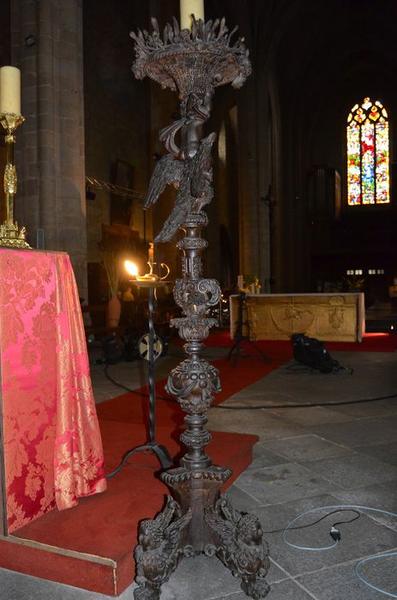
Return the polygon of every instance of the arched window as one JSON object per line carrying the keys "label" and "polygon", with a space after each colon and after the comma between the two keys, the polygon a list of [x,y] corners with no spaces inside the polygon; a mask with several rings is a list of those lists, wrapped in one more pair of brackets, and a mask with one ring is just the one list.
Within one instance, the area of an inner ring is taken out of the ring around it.
{"label": "arched window", "polygon": [[389,134],[388,115],[386,110],[380,101],[371,102],[370,98],[365,98],[361,104],[356,104],[349,114],[347,121],[347,168],[348,206],[385,204],[390,202],[389,151]]}

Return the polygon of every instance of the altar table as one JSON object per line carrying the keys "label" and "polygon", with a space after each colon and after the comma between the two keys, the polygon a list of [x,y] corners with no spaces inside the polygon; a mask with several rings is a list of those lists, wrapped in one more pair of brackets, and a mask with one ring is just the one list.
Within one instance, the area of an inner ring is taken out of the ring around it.
{"label": "altar table", "polygon": [[0,340],[1,390],[0,400],[1,456],[1,533],[5,536],[54,508],[65,509],[77,504],[78,498],[104,491],[106,486],[102,445],[93,396],[79,297],[69,257],[66,253],[26,250],[0,249]]}
{"label": "altar table", "polygon": [[[248,336],[253,340],[284,340],[289,339],[293,333],[302,333],[319,339],[323,341],[342,341],[361,342],[365,329],[364,293],[317,293],[315,294],[247,294],[243,315],[243,334]],[[239,313],[239,296],[233,294],[230,298],[230,328],[231,338],[235,336]]]}

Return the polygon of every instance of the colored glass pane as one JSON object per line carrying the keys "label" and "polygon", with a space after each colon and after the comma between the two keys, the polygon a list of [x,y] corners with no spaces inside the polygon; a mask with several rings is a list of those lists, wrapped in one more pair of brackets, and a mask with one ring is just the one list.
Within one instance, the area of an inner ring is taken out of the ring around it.
{"label": "colored glass pane", "polygon": [[389,201],[389,139],[388,122],[380,122],[376,124],[376,203],[388,203]]}
{"label": "colored glass pane", "polygon": [[347,130],[348,156],[348,205],[354,205],[361,204],[361,184],[360,180],[361,176],[360,161],[360,127],[353,121]]}
{"label": "colored glass pane", "polygon": [[347,122],[347,174],[348,202],[349,206],[383,204],[390,202],[389,188],[390,184],[389,163],[389,129],[387,119],[387,112],[380,101],[372,102],[369,98],[365,98],[361,104],[356,104],[349,114]]}
{"label": "colored glass pane", "polygon": [[374,128],[373,124],[366,120],[361,129],[361,174],[362,196],[362,204],[371,204],[375,203],[375,177],[374,142]]}

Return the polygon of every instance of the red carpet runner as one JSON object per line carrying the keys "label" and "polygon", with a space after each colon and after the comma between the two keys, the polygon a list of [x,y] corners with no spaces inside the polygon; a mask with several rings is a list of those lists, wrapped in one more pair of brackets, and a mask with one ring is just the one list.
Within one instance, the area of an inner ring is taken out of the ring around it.
{"label": "red carpet runner", "polygon": [[[0,566],[109,595],[119,595],[132,581],[134,576],[134,563],[132,551],[136,543],[138,523],[141,519],[151,517],[162,508],[167,489],[154,474],[160,465],[152,455],[141,453],[130,459],[130,463],[109,483],[108,492],[82,500],[76,508],[61,512],[53,511],[14,533],[16,537],[25,539],[27,545],[22,546],[0,541]],[[119,463],[121,457],[127,449],[144,443],[146,436],[144,426],[147,400],[135,394],[127,393],[97,406],[104,447],[107,473]],[[285,347],[282,352],[274,352],[273,360],[266,362],[253,357],[239,360],[237,367],[223,359],[214,362],[220,371],[223,389],[216,399],[220,402],[264,376],[290,357],[290,350]],[[209,452],[215,464],[231,466],[233,475],[228,485],[251,463],[252,449],[257,436],[214,432]],[[181,452],[177,440],[184,416],[175,402],[158,399],[157,406],[158,440],[175,456]],[[165,396],[164,382],[158,382],[159,395]],[[59,548],[56,553],[49,552],[48,546]]]}
{"label": "red carpet runner", "polygon": [[[120,594],[133,580],[134,574],[133,548],[136,543],[138,523],[141,519],[151,517],[161,509],[167,489],[155,475],[158,463],[151,454],[138,454],[130,460],[130,464],[110,482],[106,493],[82,500],[76,508],[61,512],[52,511],[14,534],[27,541],[23,545],[12,543],[13,537],[0,541],[0,566],[110,595]],[[98,405],[98,410],[108,473],[116,466],[125,451],[144,442],[146,438],[144,426],[147,401],[135,394],[128,393]],[[272,341],[257,344],[270,359],[267,363],[256,357],[253,347],[247,344],[244,349],[251,357],[241,358],[236,366],[223,359],[214,362],[220,371],[223,390],[215,399],[218,403],[261,378],[290,359],[292,355],[290,342]],[[214,432],[209,451],[214,463],[232,467],[234,474],[229,484],[249,465],[256,436]],[[175,456],[181,451],[176,440],[184,417],[174,401],[157,400],[158,439]],[[397,347],[397,335],[366,335],[362,344],[325,344],[331,353],[338,350],[377,351],[394,351]],[[228,334],[219,333],[210,337],[207,345],[230,347],[231,343]],[[164,382],[158,382],[158,393],[164,395]]]}

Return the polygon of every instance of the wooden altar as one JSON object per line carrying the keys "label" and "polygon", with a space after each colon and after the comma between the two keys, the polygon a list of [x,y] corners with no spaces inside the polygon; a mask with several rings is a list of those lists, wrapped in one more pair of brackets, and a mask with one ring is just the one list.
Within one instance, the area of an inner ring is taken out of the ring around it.
{"label": "wooden altar", "polygon": [[[248,336],[253,340],[266,340],[270,339],[281,340],[289,339],[293,333],[303,333],[311,337],[317,338],[323,341],[354,342],[361,342],[365,329],[364,293],[335,293],[327,294],[319,293],[317,294],[262,294],[246,295],[246,299],[243,317],[243,334]],[[232,339],[235,334],[239,311],[239,295],[231,295],[230,300],[230,332]]]}

